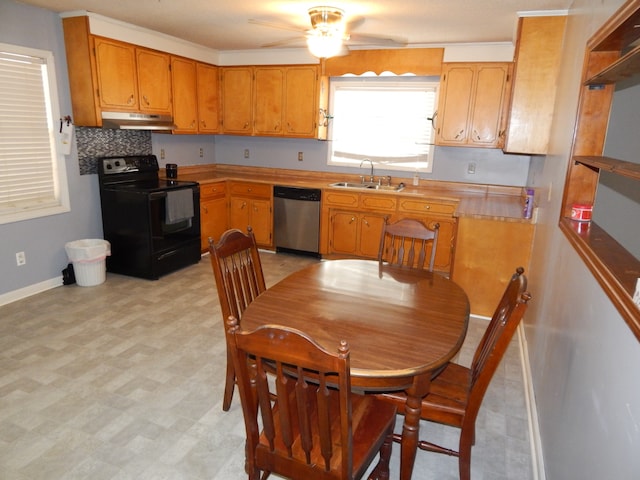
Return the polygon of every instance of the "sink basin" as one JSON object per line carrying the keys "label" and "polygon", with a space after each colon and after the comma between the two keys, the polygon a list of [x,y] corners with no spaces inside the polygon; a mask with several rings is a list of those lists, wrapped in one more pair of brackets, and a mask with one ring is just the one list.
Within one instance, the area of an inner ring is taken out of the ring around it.
{"label": "sink basin", "polygon": [[354,188],[363,189],[368,188],[368,184],[364,183],[360,183],[340,182],[336,182],[338,183],[333,183],[328,186],[335,187],[350,188]]}
{"label": "sink basin", "polygon": [[380,185],[377,183],[361,183],[341,182],[337,182],[329,185],[329,186],[334,187],[358,189],[382,190],[385,191],[400,191],[404,188],[404,184],[392,185]]}

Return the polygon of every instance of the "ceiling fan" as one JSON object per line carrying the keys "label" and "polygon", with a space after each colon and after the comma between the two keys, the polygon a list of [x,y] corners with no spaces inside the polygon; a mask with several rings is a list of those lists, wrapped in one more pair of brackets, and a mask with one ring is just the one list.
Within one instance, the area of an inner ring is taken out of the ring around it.
{"label": "ceiling fan", "polygon": [[286,39],[262,45],[262,47],[279,47],[296,43],[305,38],[307,45],[312,54],[317,57],[322,58],[348,54],[348,48],[345,43],[394,47],[402,47],[406,45],[405,40],[354,33],[350,33],[365,21],[364,17],[357,17],[348,22],[345,19],[345,14],[342,9],[328,6],[319,6],[308,9],[311,29],[305,29],[292,25],[275,23],[251,18],[248,23],[292,31],[296,31],[302,34],[295,37]]}

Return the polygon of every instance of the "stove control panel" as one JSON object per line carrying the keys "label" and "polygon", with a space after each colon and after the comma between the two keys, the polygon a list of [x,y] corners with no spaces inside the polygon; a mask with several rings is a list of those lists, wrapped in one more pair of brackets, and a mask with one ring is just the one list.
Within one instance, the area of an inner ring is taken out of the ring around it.
{"label": "stove control panel", "polygon": [[156,172],[159,170],[157,159],[154,155],[144,155],[140,156],[133,156],[111,157],[101,159],[100,172],[104,175],[109,175],[133,172]]}

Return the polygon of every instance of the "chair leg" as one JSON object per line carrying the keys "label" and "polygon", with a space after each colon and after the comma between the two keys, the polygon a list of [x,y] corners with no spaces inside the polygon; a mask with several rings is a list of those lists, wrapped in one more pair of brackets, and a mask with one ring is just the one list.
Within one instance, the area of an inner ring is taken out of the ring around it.
{"label": "chair leg", "polygon": [[228,411],[230,408],[235,386],[235,371],[233,365],[233,361],[231,357],[229,350],[227,353],[227,358],[226,377],[224,394],[223,401],[223,411]]}
{"label": "chair leg", "polygon": [[391,429],[386,436],[380,451],[379,461],[369,477],[368,480],[387,480],[390,478],[389,471],[389,466],[393,442],[393,430]]}
{"label": "chair leg", "polygon": [[459,472],[460,480],[470,480],[471,451],[474,440],[475,433],[470,431],[468,435],[461,435],[459,447]]}

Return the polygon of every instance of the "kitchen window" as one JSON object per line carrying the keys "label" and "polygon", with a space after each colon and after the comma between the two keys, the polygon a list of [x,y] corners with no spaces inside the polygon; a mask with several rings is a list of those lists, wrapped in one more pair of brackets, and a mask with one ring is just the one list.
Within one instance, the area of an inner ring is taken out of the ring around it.
{"label": "kitchen window", "polygon": [[0,224],[66,212],[70,210],[64,158],[58,151],[56,143],[56,132],[61,128],[53,56],[51,52],[0,43]]}
{"label": "kitchen window", "polygon": [[364,159],[369,159],[378,167],[387,170],[407,170],[421,172],[431,172],[433,163],[433,144],[434,132],[431,119],[436,109],[439,80],[432,77],[348,77],[330,78],[330,110],[332,118],[329,124],[329,165],[353,166],[358,167]]}

